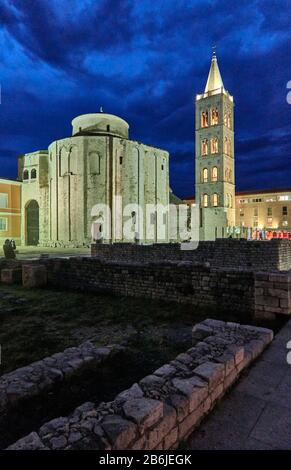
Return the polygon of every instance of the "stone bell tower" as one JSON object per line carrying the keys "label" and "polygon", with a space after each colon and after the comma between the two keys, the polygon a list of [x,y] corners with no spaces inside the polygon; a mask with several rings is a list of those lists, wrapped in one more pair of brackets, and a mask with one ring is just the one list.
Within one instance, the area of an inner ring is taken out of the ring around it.
{"label": "stone bell tower", "polygon": [[234,134],[233,97],[225,90],[219,69],[216,55],[214,51],[204,93],[196,95],[196,160],[195,164],[196,176],[196,203],[200,205],[200,240],[210,240],[228,236],[230,227],[235,227],[235,185],[234,162]]}

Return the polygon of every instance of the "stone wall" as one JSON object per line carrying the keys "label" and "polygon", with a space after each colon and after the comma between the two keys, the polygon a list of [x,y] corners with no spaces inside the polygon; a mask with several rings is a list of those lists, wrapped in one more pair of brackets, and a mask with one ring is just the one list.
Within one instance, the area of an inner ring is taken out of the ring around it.
{"label": "stone wall", "polygon": [[239,312],[252,312],[254,308],[254,273],[250,271],[240,271],[232,269],[215,270],[203,264],[195,264],[187,262],[177,262],[161,261],[144,265],[106,262],[92,258],[80,258],[76,258],[41,261],[47,266],[48,284],[54,287],[66,288],[125,296],[158,299],[169,301],[192,304],[196,306],[211,306],[222,309],[228,309]]}
{"label": "stone wall", "polygon": [[216,268],[227,267],[268,271],[273,270],[287,270],[291,269],[291,240],[279,239],[274,239],[270,241],[251,241],[235,239],[218,239],[215,241],[200,241],[197,250],[181,250],[180,244],[166,244],[144,245],[125,244],[119,243],[110,245],[108,244],[94,244],[91,248],[92,256],[111,261],[139,262],[143,263],[160,260],[200,262],[209,262],[211,266]]}
{"label": "stone wall", "polygon": [[6,412],[9,408],[14,407],[24,400],[30,399],[37,396],[42,393],[47,393],[57,384],[64,382],[76,374],[88,368],[92,368],[102,364],[110,357],[122,349],[120,346],[112,345],[98,348],[88,341],[79,346],[69,348],[61,352],[33,363],[28,366],[17,369],[0,377],[0,414]]}
{"label": "stone wall", "polygon": [[33,432],[9,447],[8,450],[75,450],[79,449],[112,450],[137,449],[148,450],[165,450],[174,449],[191,434],[201,421],[214,407],[247,366],[257,357],[272,340],[273,334],[271,330],[212,320],[206,320],[193,328],[193,335],[195,346],[135,384],[129,389],[121,393],[111,402],[96,404],[89,402],[77,408],[70,416],[57,418],[43,425],[37,432]]}
{"label": "stone wall", "polygon": [[285,273],[257,273],[255,279],[255,313],[257,318],[273,318],[275,314],[290,315],[291,311],[291,272]]}

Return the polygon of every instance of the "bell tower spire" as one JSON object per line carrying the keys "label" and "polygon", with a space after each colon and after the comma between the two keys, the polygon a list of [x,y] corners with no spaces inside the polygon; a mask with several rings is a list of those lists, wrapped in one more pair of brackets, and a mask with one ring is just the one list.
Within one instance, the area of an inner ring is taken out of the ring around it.
{"label": "bell tower spire", "polygon": [[205,93],[216,90],[220,88],[224,88],[224,87],[223,83],[218,64],[215,47],[214,46],[212,57],[211,64],[206,85],[204,93]]}
{"label": "bell tower spire", "polygon": [[235,186],[234,163],[234,142],[233,97],[225,90],[219,69],[215,49],[212,56],[209,74],[204,92],[196,96],[196,142],[195,171],[196,203],[200,205],[200,240],[213,240],[217,238],[223,238],[228,236],[231,228],[235,227]]}

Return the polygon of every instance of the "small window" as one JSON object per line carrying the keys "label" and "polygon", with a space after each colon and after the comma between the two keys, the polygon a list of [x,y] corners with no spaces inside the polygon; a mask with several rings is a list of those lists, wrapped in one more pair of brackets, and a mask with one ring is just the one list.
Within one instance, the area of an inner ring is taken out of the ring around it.
{"label": "small window", "polygon": [[288,215],[288,207],[287,206],[283,206],[282,209],[282,215],[284,216]]}
{"label": "small window", "polygon": [[123,157],[121,156],[120,155],[119,160],[120,165],[122,165],[123,161]]}
{"label": "small window", "polygon": [[29,174],[28,170],[24,170],[23,175],[23,180],[28,180],[29,178]]}
{"label": "small window", "polygon": [[107,125],[107,132],[110,132],[110,125]]}
{"label": "small window", "polygon": [[4,193],[0,193],[0,206],[1,210],[3,208],[7,208],[8,206],[8,194]]}
{"label": "small window", "polygon": [[203,196],[203,207],[208,207],[208,196],[209,195],[205,194]]}
{"label": "small window", "polygon": [[272,217],[268,217],[267,220],[267,225],[268,227],[272,227],[273,220]]}
{"label": "small window", "polygon": [[164,165],[161,165],[161,169],[163,172],[164,168]]}
{"label": "small window", "polygon": [[203,139],[201,143],[201,154],[204,156],[208,155],[208,139]]}
{"label": "small window", "polygon": [[218,178],[218,171],[217,167],[213,167],[212,169],[212,173],[211,176],[212,182],[217,182]]}
{"label": "small window", "polygon": [[0,231],[5,231],[5,233],[8,229],[8,219],[4,217],[1,217],[0,220]]}
{"label": "small window", "polygon": [[255,218],[256,217],[258,216],[258,208],[254,208],[254,214],[253,212]]}
{"label": "small window", "polygon": [[244,210],[242,207],[240,210],[240,217],[244,217]]}
{"label": "small window", "polygon": [[36,179],[37,177],[37,173],[36,169],[32,169],[31,172],[31,179]]}
{"label": "small window", "polygon": [[79,132],[82,132],[82,129],[83,128],[79,127]]}
{"label": "small window", "polygon": [[207,183],[208,181],[208,169],[206,168],[204,168],[202,174],[202,181],[203,183]]}
{"label": "small window", "polygon": [[267,210],[267,215],[268,217],[272,217],[272,209],[270,206]]}
{"label": "small window", "polygon": [[218,205],[218,194],[216,193],[215,192],[212,196],[212,205],[215,207],[219,206]]}
{"label": "small window", "polygon": [[217,125],[218,123],[218,110],[217,108],[213,108],[211,112],[211,125]]}
{"label": "small window", "polygon": [[203,111],[201,115],[201,126],[202,128],[207,127],[208,127],[208,111],[206,110],[207,111]]}
{"label": "small window", "polygon": [[134,225],[136,222],[136,213],[134,210],[131,214],[132,222]]}
{"label": "small window", "polygon": [[214,154],[218,153],[218,138],[216,137],[212,138],[211,139],[211,153]]}

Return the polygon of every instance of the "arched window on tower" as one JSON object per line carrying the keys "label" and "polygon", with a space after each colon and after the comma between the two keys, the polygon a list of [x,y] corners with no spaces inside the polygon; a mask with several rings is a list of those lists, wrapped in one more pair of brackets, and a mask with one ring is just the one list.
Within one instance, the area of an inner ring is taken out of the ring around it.
{"label": "arched window on tower", "polygon": [[213,137],[212,139],[211,137],[211,154],[217,154],[218,152],[218,139],[217,137]]}
{"label": "arched window on tower", "polygon": [[224,124],[227,128],[228,120],[228,115],[226,111],[224,114]]}
{"label": "arched window on tower", "polygon": [[213,108],[211,111],[211,125],[217,125],[218,123],[218,110],[217,108]]}
{"label": "arched window on tower", "polygon": [[209,195],[205,194],[203,196],[203,207],[208,207],[208,196]]}
{"label": "arched window on tower", "polygon": [[201,143],[201,152],[202,156],[208,155],[208,139],[203,139]]}
{"label": "arched window on tower", "polygon": [[209,123],[208,118],[208,111],[206,110],[207,111],[203,111],[201,115],[201,127],[203,128],[208,127]]}
{"label": "arched window on tower", "polygon": [[34,167],[31,171],[31,179],[36,179],[37,177],[37,171]]}
{"label": "arched window on tower", "polygon": [[24,170],[23,175],[23,180],[28,180],[29,178],[29,174],[28,170]]}
{"label": "arched window on tower", "polygon": [[212,205],[213,207],[217,207],[218,205],[218,194],[216,193],[215,192],[212,196]]}
{"label": "arched window on tower", "polygon": [[204,168],[202,172],[202,181],[203,183],[207,183],[208,181],[208,169],[206,168]]}
{"label": "arched window on tower", "polygon": [[212,170],[211,178],[212,182],[217,182],[218,178],[218,171],[217,167],[213,167]]}

